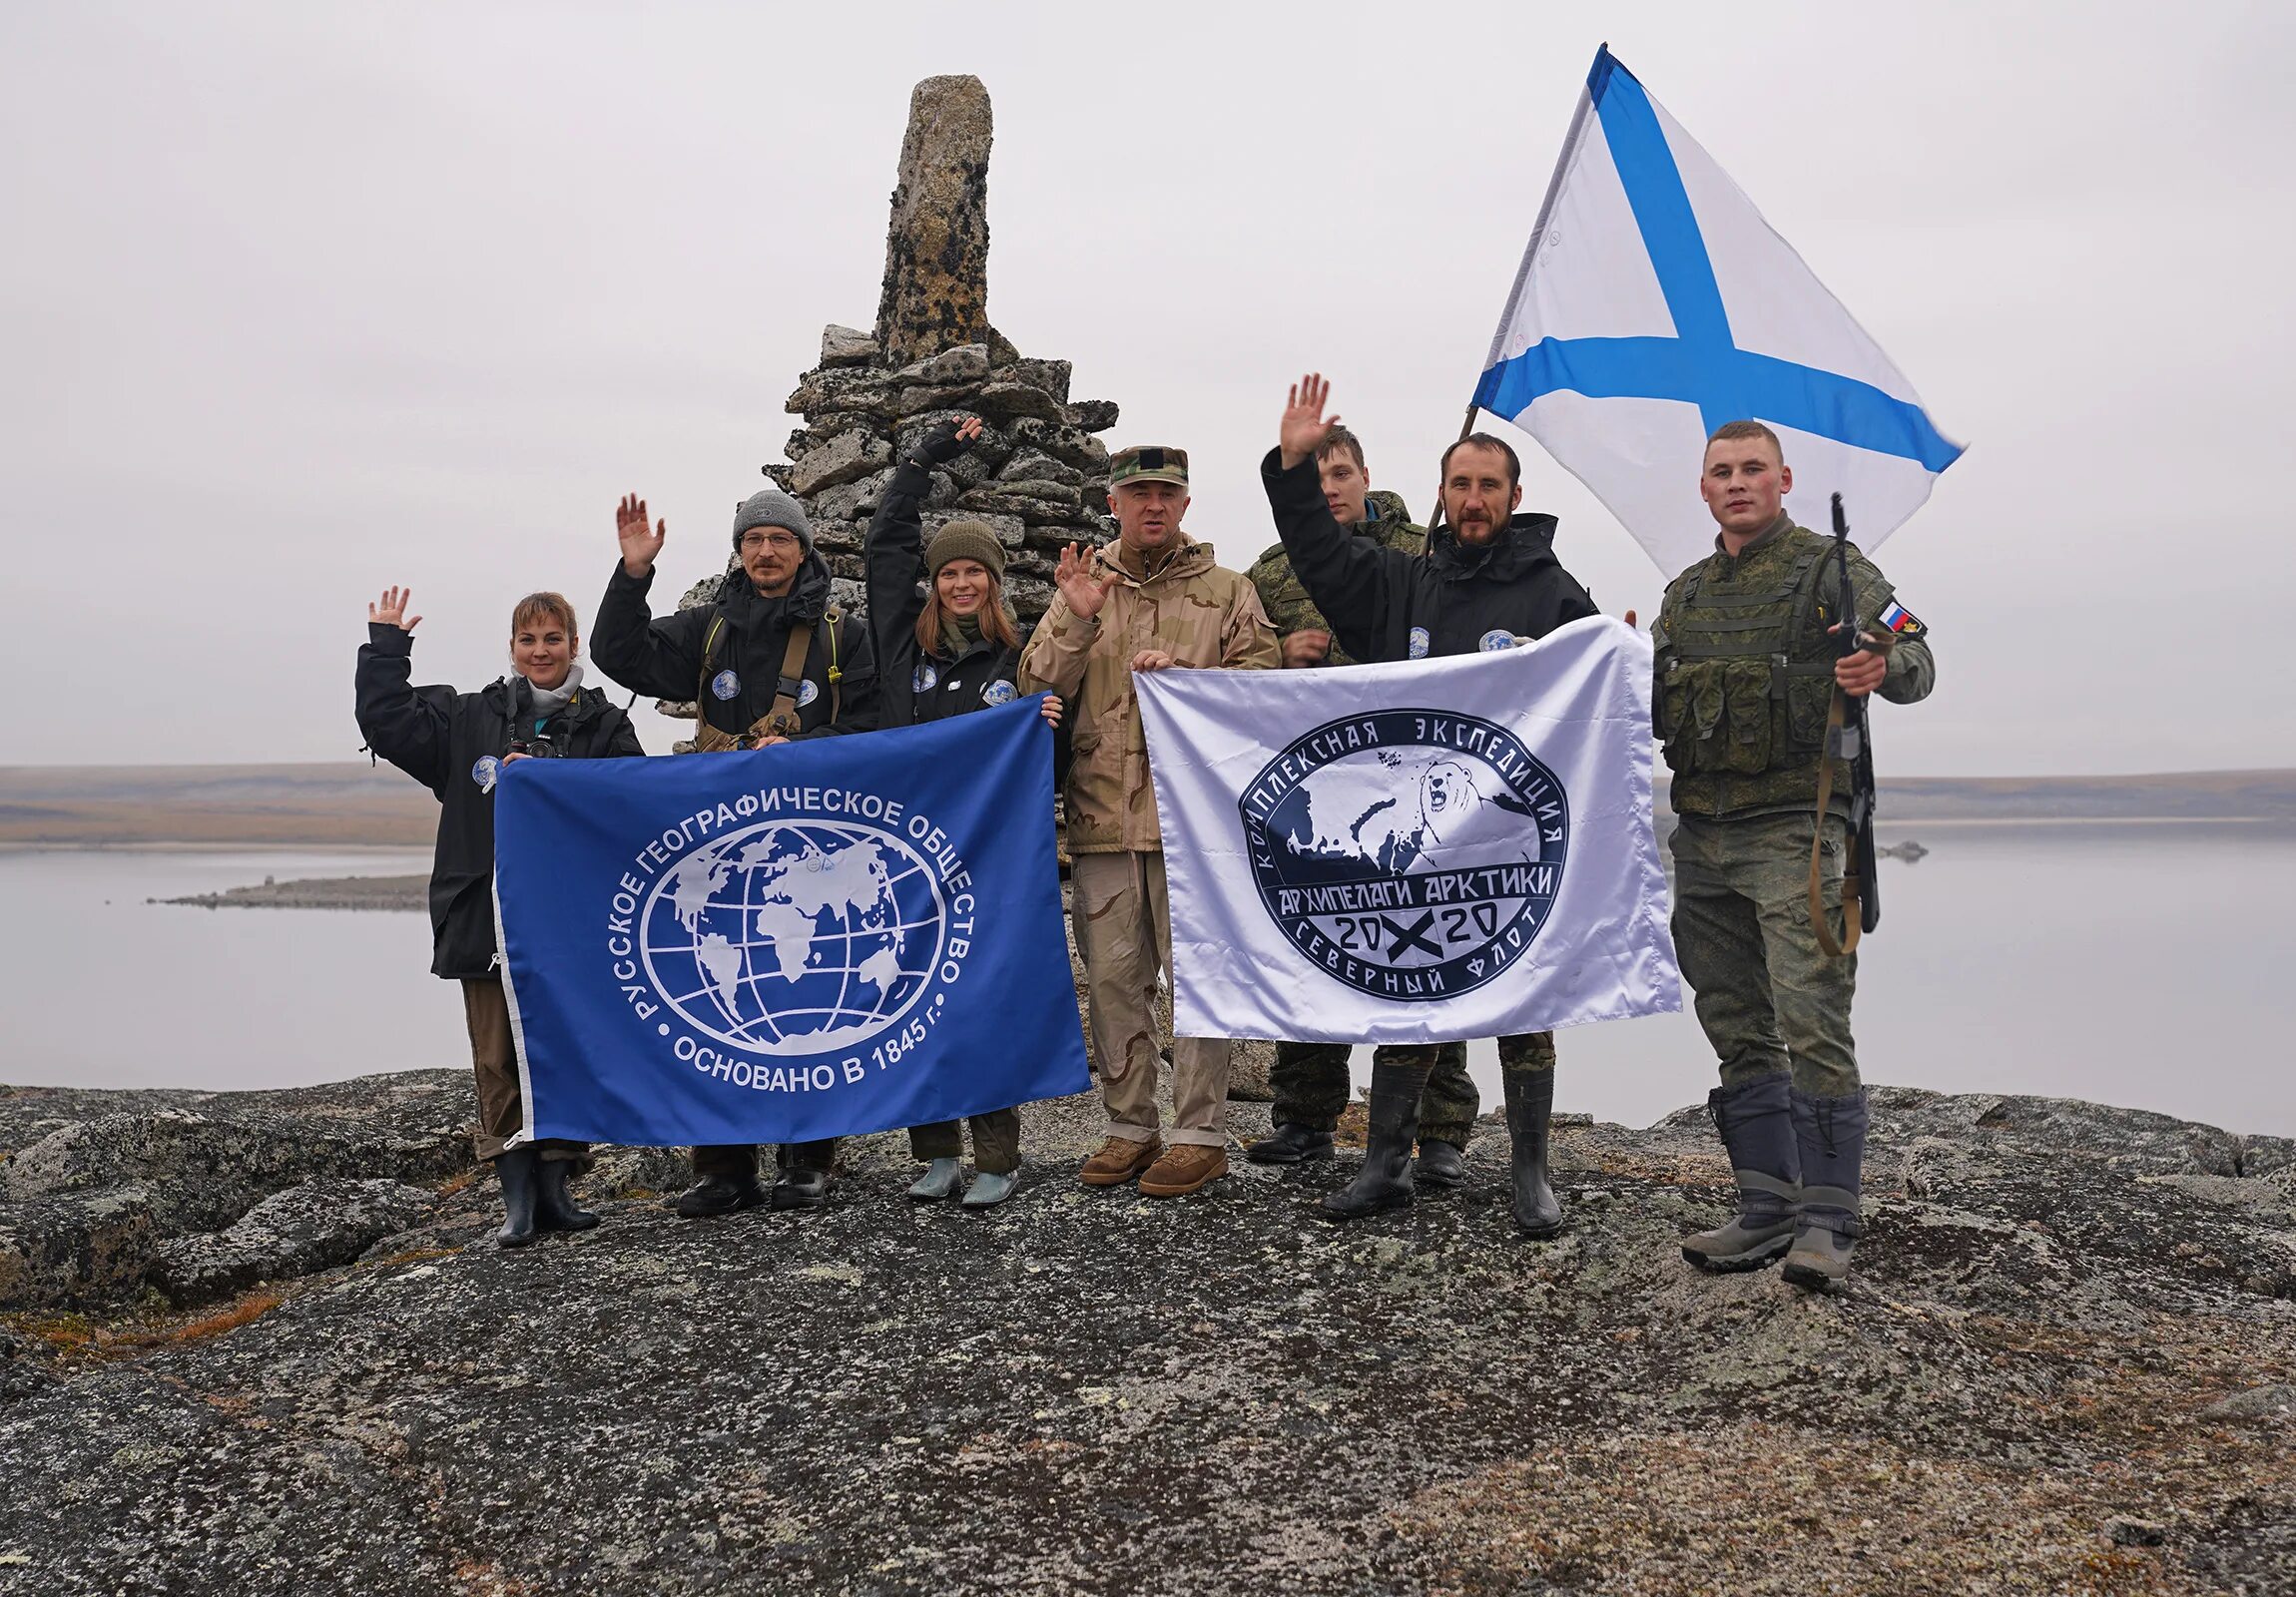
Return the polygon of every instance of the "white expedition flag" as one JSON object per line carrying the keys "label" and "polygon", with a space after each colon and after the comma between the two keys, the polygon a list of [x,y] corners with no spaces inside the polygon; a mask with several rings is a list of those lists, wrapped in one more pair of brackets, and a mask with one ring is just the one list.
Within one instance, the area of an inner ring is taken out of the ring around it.
{"label": "white expedition flag", "polygon": [[1158,803],[1169,888],[1176,1033],[1191,1036],[1414,1043],[1483,1038],[1681,1009],[1681,992],[1652,820],[1651,643],[1624,623],[1600,617],[1573,622],[1533,645],[1430,660],[1303,671],[1172,670],[1135,676]]}
{"label": "white expedition flag", "polygon": [[1911,382],[1714,161],[1605,48],[1598,52],[1473,398],[1479,407],[1514,421],[1595,493],[1669,578],[1711,552],[1715,528],[1696,490],[1705,438],[1725,421],[1758,418],[1779,434],[1796,482],[1785,506],[1802,526],[1828,530],[1828,494],[1841,491],[1861,548],[1869,552],[1927,500],[1935,479],[1964,451],[1933,424]]}

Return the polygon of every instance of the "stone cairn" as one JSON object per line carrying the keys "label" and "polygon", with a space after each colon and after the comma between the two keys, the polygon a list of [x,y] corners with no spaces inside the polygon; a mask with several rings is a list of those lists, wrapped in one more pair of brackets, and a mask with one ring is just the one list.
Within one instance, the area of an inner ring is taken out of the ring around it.
{"label": "stone cairn", "polygon": [[[1115,425],[1119,408],[1108,400],[1071,401],[1069,361],[1023,357],[988,321],[986,181],[993,126],[987,90],[971,75],[926,78],[913,89],[888,227],[886,261],[873,334],[835,324],[825,327],[819,366],[803,375],[786,408],[806,422],[787,441],[788,464],[767,464],[763,472],[804,503],[833,576],[836,602],[854,613],[864,608],[862,550],[867,524],[897,463],[935,429],[973,414],[984,422],[979,441],[933,476],[921,518],[926,538],[950,519],[975,519],[990,525],[1007,551],[1005,589],[1026,634],[1050,603],[1057,553],[1070,542],[1098,545],[1114,534],[1105,509],[1109,453],[1096,435]],[[681,610],[713,602],[721,579],[713,575],[684,595]],[[663,704],[664,714],[692,717],[692,706]]]}

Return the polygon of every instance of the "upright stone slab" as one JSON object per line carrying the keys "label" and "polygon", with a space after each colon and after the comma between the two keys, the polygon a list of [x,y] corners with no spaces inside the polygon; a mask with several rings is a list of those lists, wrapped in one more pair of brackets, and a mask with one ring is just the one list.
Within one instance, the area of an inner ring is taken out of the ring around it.
{"label": "upright stone slab", "polygon": [[876,332],[885,365],[899,367],[957,345],[981,342],[1008,361],[1014,352],[988,322],[986,268],[989,238],[986,210],[986,179],[993,129],[988,91],[976,76],[930,77],[914,87],[891,208]]}

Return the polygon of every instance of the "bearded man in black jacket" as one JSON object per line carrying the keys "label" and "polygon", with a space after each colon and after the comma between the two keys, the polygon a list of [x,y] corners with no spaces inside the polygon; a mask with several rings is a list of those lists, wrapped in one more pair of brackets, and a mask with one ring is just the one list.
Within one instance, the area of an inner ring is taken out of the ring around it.
{"label": "bearded man in black jacket", "polygon": [[501,770],[519,759],[642,756],[644,752],[626,714],[582,680],[574,612],[562,595],[531,593],[514,607],[510,653],[514,672],[474,694],[410,683],[412,634],[421,617],[406,615],[410,592],[393,586],[369,607],[369,640],[357,653],[355,714],[370,750],[428,787],[442,801],[428,895],[434,938],[433,974],[462,984],[478,1104],[477,1157],[494,1165],[504,1194],[506,1220],[497,1244],[510,1249],[531,1244],[539,1232],[588,1230],[598,1219],[573,1204],[566,1180],[590,1165],[587,1144],[555,1140],[505,1147],[524,1122],[515,1044],[499,966],[492,885],[495,860],[493,795]]}
{"label": "bearded man in black jacket", "polygon": [[[1321,488],[1316,451],[1340,419],[1323,415],[1330,384],[1314,373],[1292,387],[1276,448],[1262,465],[1275,524],[1295,572],[1346,651],[1360,661],[1386,662],[1508,648],[1599,612],[1584,588],[1557,561],[1551,549],[1556,520],[1545,514],[1520,514],[1519,459],[1503,440],[1477,432],[1452,445],[1443,456],[1440,512],[1424,557],[1352,536],[1333,518]],[[1384,1048],[1373,1069],[1370,1140],[1363,1170],[1349,1187],[1324,1199],[1328,1218],[1345,1221],[1408,1204],[1415,1194],[1412,1161],[1421,1096],[1438,1048]],[[1553,1236],[1562,1218],[1546,1172],[1555,1056],[1551,1032],[1498,1038],[1511,1152],[1512,1213],[1519,1230],[1534,1239]]]}
{"label": "bearded man in black jacket", "polygon": [[[617,530],[622,556],[599,608],[592,651],[600,668],[626,688],[663,699],[695,701],[698,752],[769,748],[791,742],[875,729],[879,726],[878,682],[868,628],[830,602],[830,570],[814,546],[809,517],[795,497],[771,487],[754,494],[737,508],[731,540],[741,569],[727,573],[715,603],[653,620],[646,602],[657,558],[666,539],[666,520],[650,524],[645,503],[633,494],[618,506]],[[758,1179],[755,1146],[729,1145],[693,1149],[694,1184],[670,1206],[686,1219],[721,1215],[770,1201]],[[837,1148],[836,1138],[781,1148],[778,1179],[769,1199],[776,1209],[817,1207],[826,1201]]]}

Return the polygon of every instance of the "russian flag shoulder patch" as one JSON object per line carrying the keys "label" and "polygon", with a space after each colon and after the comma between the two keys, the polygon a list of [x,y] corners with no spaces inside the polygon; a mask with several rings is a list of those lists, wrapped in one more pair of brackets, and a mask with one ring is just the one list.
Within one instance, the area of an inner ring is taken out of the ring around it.
{"label": "russian flag shoulder patch", "polygon": [[1893,599],[1878,616],[1878,624],[1890,632],[1900,636],[1919,637],[1927,631],[1925,625],[1901,604]]}

